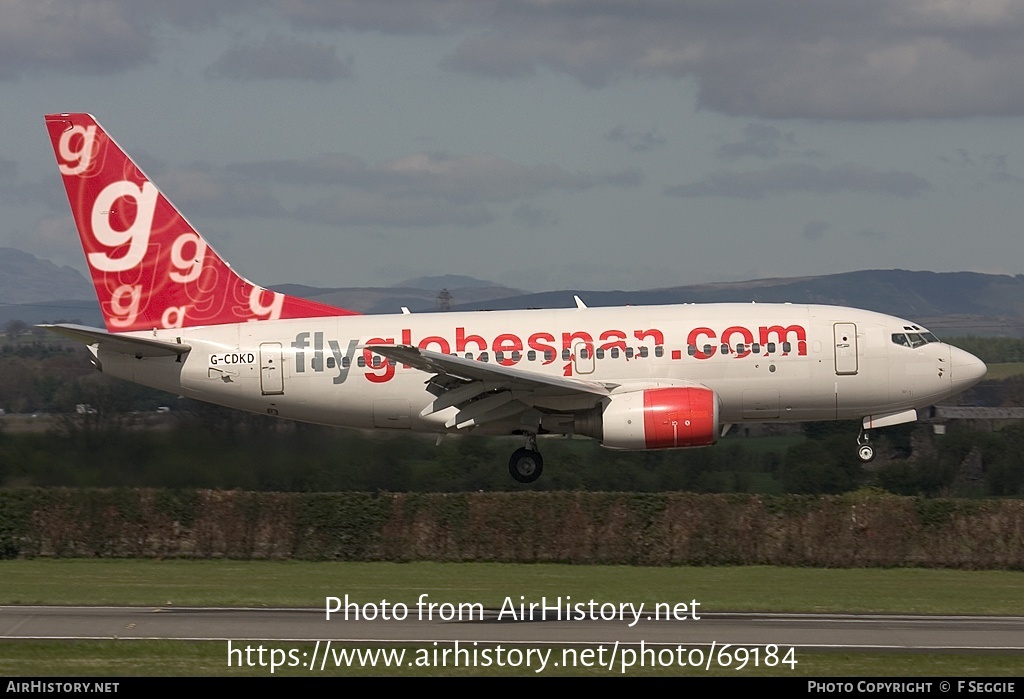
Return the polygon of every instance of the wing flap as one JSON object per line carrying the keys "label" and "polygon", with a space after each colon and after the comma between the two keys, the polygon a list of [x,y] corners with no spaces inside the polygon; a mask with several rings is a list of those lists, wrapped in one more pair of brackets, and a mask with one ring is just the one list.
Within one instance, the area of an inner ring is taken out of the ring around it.
{"label": "wing flap", "polygon": [[395,362],[400,362],[434,376],[427,382],[436,398],[420,412],[425,417],[453,407],[457,411],[445,420],[445,428],[461,430],[520,416],[523,429],[535,432],[543,416],[532,404],[534,398],[571,397],[586,397],[588,402],[596,403],[611,392],[617,385],[540,374],[515,367],[487,363],[405,345],[383,345],[373,344],[362,347]]}

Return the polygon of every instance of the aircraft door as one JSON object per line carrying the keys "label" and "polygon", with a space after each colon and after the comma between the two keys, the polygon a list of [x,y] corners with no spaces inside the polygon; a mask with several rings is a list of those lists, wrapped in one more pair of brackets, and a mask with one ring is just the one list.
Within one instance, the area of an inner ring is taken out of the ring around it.
{"label": "aircraft door", "polygon": [[284,393],[282,347],[281,343],[260,343],[260,372],[261,390],[263,395],[280,395]]}
{"label": "aircraft door", "polygon": [[837,375],[856,375],[858,371],[858,344],[856,323],[834,323],[835,371]]}

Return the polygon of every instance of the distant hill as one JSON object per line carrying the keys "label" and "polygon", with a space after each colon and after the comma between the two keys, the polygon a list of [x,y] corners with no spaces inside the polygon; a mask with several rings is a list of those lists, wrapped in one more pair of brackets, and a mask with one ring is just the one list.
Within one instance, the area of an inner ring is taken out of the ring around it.
{"label": "distant hill", "polygon": [[[867,270],[838,274],[792,278],[779,278],[634,291],[591,291],[576,289],[531,294],[467,276],[451,275],[418,278],[388,288],[323,288],[290,284],[273,287],[277,291],[364,313],[398,313],[403,306],[414,312],[431,312],[438,309],[439,289],[448,289],[452,310],[486,310],[573,307],[576,293],[590,306],[639,305],[727,302],[782,302],[843,305],[867,309],[911,319],[946,335],[987,335],[1024,336],[1024,275],[1010,276],[967,272],[941,273],[898,270]],[[90,283],[73,268],[59,266],[12,248],[0,248],[0,324],[16,318],[32,324],[63,320],[103,326]]]}
{"label": "distant hill", "polygon": [[464,287],[454,286],[437,288],[400,286],[376,288],[342,288],[326,289],[290,284],[274,286],[274,290],[338,307],[375,314],[398,313],[403,306],[414,312],[428,312],[437,310],[440,288],[447,288],[452,304],[476,302],[486,304],[510,297],[522,296],[524,291],[495,285],[475,279],[481,285]]}
{"label": "distant hill", "polygon": [[454,305],[452,310],[573,307],[573,294],[579,294],[589,306],[644,305],[733,302],[830,304],[863,308],[915,320],[933,329],[968,334],[1024,336],[1024,276],[993,275],[968,272],[942,273],[899,270],[867,270],[813,277],[767,279],[636,291],[594,291],[568,290],[509,297],[498,300]]}
{"label": "distant hill", "polygon": [[13,248],[0,247],[0,302],[7,304],[35,303],[68,299],[92,299],[93,291],[91,283],[78,271],[68,266],[59,267],[52,262]]}
{"label": "distant hill", "polygon": [[102,323],[91,283],[78,271],[68,266],[58,266],[52,262],[13,248],[0,247],[0,326],[11,320],[17,319],[33,324],[63,320],[80,322],[94,325]]}
{"label": "distant hill", "polygon": [[439,291],[443,289],[453,289],[470,288],[474,289],[495,287],[494,283],[489,281],[477,279],[473,277],[458,275],[442,275],[440,276],[426,276],[404,281],[394,285],[394,287],[413,288]]}

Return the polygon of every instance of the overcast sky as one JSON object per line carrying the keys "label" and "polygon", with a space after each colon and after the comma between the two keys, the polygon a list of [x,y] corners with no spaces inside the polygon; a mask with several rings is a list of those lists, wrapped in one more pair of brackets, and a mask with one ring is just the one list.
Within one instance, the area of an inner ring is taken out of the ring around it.
{"label": "overcast sky", "polygon": [[291,282],[323,286],[380,286],[423,275],[464,274],[527,289],[634,289],[761,277],[815,275],[873,267],[1020,274],[1024,269],[1024,2],[1010,0],[597,0],[530,2],[473,0],[0,0],[0,244],[85,269],[42,118],[46,112],[90,111],[226,259],[251,280],[267,285]]}

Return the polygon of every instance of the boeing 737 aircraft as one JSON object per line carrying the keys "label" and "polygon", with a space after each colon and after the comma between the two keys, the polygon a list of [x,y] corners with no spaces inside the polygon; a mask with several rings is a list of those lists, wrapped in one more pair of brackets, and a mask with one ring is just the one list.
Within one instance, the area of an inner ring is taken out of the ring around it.
{"label": "boeing 737 aircraft", "polygon": [[572,309],[367,316],[264,289],[235,274],[89,114],[49,114],[45,119],[107,328],[60,324],[48,328],[87,344],[96,368],[107,374],[202,401],[308,423],[446,434],[521,434],[526,444],[512,454],[508,469],[515,480],[529,484],[541,475],[543,461],[535,443],[538,435],[586,435],[615,450],[668,449],[712,445],[736,423],[862,419],[857,455],[866,462],[875,456],[867,430],[917,420],[917,410],[969,388],[984,376],[987,367],[973,355],[944,343],[915,323],[869,311],[829,306],[777,304],[713,304],[589,309],[579,298]]}

